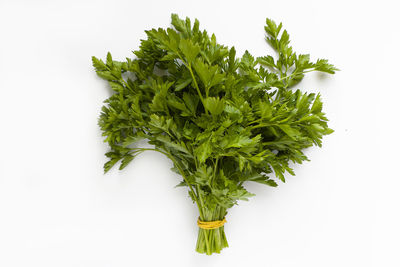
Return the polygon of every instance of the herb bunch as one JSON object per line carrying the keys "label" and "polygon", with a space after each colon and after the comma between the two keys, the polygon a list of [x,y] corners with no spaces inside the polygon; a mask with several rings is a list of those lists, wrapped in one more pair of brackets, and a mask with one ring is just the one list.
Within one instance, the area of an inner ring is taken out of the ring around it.
{"label": "herb bunch", "polygon": [[[139,154],[149,150],[161,152],[173,162],[173,170],[183,178],[179,185],[188,187],[189,196],[198,207],[200,221],[223,220],[229,209],[241,200],[246,200],[254,195],[246,190],[244,182],[254,182],[275,187],[277,183],[274,178],[284,182],[286,173],[295,175],[288,162],[299,163],[308,160],[302,150],[313,145],[321,146],[322,137],[333,132],[327,125],[327,119],[323,113],[320,95],[292,90],[308,72],[319,71],[333,74],[337,69],[323,58],[311,63],[309,54],[296,54],[290,45],[289,34],[272,20],[266,19],[266,41],[276,50],[276,56],[253,57],[247,50],[242,57],[237,57],[235,49],[217,43],[215,35],[200,30],[198,19],[192,24],[189,18],[183,20],[172,13],[172,27],[165,29],[160,28],[146,31],[147,39],[141,41],[140,49],[133,52],[135,57],[122,62],[113,60],[109,52],[105,62],[93,56],[92,61],[97,74],[108,82],[115,93],[105,101],[98,123],[111,150],[105,155],[110,159],[104,166],[105,173],[119,161],[121,171]],[[210,255],[228,246],[223,226],[216,229],[199,229],[196,251]],[[154,148],[144,148],[135,146],[136,141],[146,139]]]}

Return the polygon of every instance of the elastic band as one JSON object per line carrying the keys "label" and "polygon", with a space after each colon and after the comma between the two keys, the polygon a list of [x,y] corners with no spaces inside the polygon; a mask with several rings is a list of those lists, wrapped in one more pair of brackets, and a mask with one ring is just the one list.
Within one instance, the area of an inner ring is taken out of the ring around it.
{"label": "elastic band", "polygon": [[199,228],[208,230],[215,229],[222,227],[227,221],[225,218],[223,220],[211,221],[201,221],[200,218],[197,220],[197,224]]}

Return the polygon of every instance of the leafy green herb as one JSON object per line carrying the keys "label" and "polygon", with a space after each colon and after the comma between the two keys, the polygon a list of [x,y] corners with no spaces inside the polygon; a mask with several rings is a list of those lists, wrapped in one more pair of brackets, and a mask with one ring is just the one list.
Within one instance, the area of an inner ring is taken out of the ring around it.
{"label": "leafy green herb", "polygon": [[[308,72],[320,71],[332,74],[338,70],[325,59],[318,59],[314,64],[308,54],[296,54],[290,45],[289,34],[273,21],[267,18],[265,27],[266,41],[277,51],[277,57],[269,56],[254,58],[247,50],[242,57],[237,57],[235,49],[217,43],[215,36],[200,30],[198,19],[192,24],[189,18],[182,20],[173,13],[172,28],[146,30],[147,39],[141,41],[140,49],[134,52],[135,58],[128,58],[122,62],[113,60],[111,54],[107,54],[106,61],[92,57],[93,65],[98,75],[109,83],[115,93],[105,101],[98,123],[111,150],[105,155],[110,159],[104,166],[105,173],[120,161],[120,169],[124,168],[139,154],[148,150],[158,151],[168,157],[174,164],[173,170],[181,175],[182,179],[179,185],[188,187],[190,198],[197,204],[201,221],[223,220],[228,210],[240,200],[246,200],[253,195],[245,189],[245,182],[255,182],[273,187],[277,186],[275,178],[285,182],[285,173],[294,174],[288,162],[299,163],[308,159],[302,151],[314,145],[321,146],[322,137],[333,132],[327,125],[327,119],[323,113],[320,95],[292,90]],[[223,227],[210,230],[199,229],[196,250],[201,253],[212,254],[228,246]],[[154,148],[141,148],[133,145],[143,138]]]}

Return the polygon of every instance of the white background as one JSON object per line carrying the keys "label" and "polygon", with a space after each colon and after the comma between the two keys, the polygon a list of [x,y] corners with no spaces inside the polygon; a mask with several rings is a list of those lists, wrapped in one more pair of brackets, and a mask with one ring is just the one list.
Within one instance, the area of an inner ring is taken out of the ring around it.
{"label": "white background", "polygon": [[[399,165],[399,109],[399,16],[395,1],[86,1],[10,1],[0,0],[0,267],[21,266],[97,266],[305,266],[400,266],[400,261],[394,254],[400,250]],[[103,143],[97,120],[102,103],[110,94],[105,82],[96,76],[91,65],[92,54],[103,59],[109,50],[117,61],[132,56],[131,51],[137,49],[146,29],[169,26],[171,12],[200,20],[201,27],[216,35],[219,42],[236,48],[240,55],[247,49],[257,57],[272,52],[265,42],[263,28],[266,16],[281,21],[290,34],[295,52],[311,53],[312,59],[327,58],[342,71],[333,76],[311,74],[298,86],[303,89],[322,93],[325,110],[335,133],[325,138],[323,148],[311,148],[306,152],[312,161],[295,167],[296,177],[288,177],[287,183],[274,188],[253,184],[248,185],[249,190],[258,196],[231,209],[227,217],[226,232],[230,247],[220,254],[209,257],[195,253],[197,211],[182,188],[173,188],[181,179],[170,171],[172,163],[162,155],[150,152],[140,155],[122,173],[114,169],[104,176],[102,166],[106,160],[107,145]]]}

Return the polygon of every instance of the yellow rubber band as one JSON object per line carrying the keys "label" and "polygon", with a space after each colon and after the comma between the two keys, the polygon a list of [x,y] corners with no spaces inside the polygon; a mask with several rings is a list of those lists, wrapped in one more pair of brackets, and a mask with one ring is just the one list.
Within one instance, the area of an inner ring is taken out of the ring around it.
{"label": "yellow rubber band", "polygon": [[200,218],[197,220],[197,224],[199,228],[208,230],[215,229],[222,227],[227,221],[225,218],[223,220],[211,221],[201,221]]}

